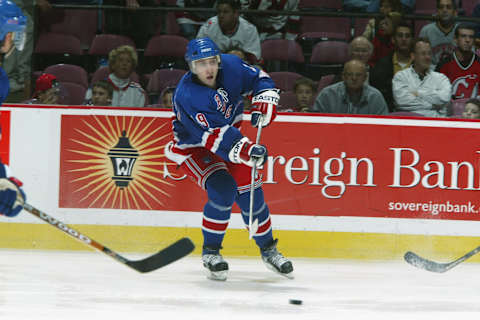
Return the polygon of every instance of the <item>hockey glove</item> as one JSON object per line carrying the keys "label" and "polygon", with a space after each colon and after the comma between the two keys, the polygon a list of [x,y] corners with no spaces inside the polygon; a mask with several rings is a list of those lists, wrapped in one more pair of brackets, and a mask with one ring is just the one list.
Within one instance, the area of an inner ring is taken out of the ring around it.
{"label": "hockey glove", "polygon": [[258,144],[254,144],[246,137],[244,137],[240,140],[234,144],[229,153],[229,160],[234,163],[242,163],[252,167],[255,165],[258,167],[262,166],[266,160],[268,156],[267,150],[265,146]]}
{"label": "hockey glove", "polygon": [[[18,186],[22,183],[14,178],[9,179],[5,178],[0,178],[0,214],[10,217],[15,217],[23,208],[25,202],[26,196],[22,189]],[[15,183],[18,181],[18,185]]]}
{"label": "hockey glove", "polygon": [[276,109],[279,102],[279,93],[275,90],[266,90],[256,95],[252,98],[252,102],[251,123],[254,127],[258,127],[260,125],[263,127],[267,126],[275,119],[276,115]]}

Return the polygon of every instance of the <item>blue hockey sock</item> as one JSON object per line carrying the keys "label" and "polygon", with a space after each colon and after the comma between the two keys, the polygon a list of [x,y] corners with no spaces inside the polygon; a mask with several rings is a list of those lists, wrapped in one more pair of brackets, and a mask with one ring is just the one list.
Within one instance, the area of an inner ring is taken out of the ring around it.
{"label": "blue hockey sock", "polygon": [[220,249],[229,221],[231,213],[231,209],[236,195],[237,186],[232,176],[226,170],[219,170],[212,174],[206,181],[206,188],[208,196],[208,201],[204,206],[202,226],[202,232],[204,239],[204,253],[208,252],[217,251]]}
{"label": "blue hockey sock", "polygon": [[[263,190],[261,188],[257,188],[254,192],[253,215],[253,220],[258,219],[258,225],[259,225],[257,233],[253,237],[255,241],[259,248],[263,248],[270,244],[273,240],[270,216],[269,210],[267,205],[264,200]],[[245,192],[238,195],[236,201],[242,211],[242,217],[244,222],[246,226],[248,226],[249,220],[250,192]]]}

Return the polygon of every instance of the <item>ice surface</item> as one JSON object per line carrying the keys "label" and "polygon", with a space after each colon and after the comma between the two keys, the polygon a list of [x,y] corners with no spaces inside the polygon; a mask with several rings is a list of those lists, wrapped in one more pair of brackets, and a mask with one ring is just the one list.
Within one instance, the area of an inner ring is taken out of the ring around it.
{"label": "ice surface", "polygon": [[[443,274],[436,274],[414,268],[402,261],[390,262],[373,262],[308,259],[293,259],[295,270],[295,280],[289,280],[267,270],[259,258],[237,258],[225,257],[231,267],[227,282],[216,282],[206,279],[199,256],[190,256],[161,269],[145,274],[140,274],[100,253],[92,252],[26,251],[0,250],[0,320],[65,319],[172,319],[247,320],[288,319],[292,320],[315,319],[421,320],[426,319],[480,319],[480,265],[472,263],[465,263]],[[303,299],[303,305],[288,304],[289,299]],[[140,258],[144,256],[124,254],[130,258]]]}

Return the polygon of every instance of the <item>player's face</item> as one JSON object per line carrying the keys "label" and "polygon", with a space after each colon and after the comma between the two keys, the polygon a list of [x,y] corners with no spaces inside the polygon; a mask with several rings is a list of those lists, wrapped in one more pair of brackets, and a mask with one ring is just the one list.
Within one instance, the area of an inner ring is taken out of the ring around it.
{"label": "player's face", "polygon": [[394,42],[396,47],[398,51],[403,52],[409,52],[412,41],[412,35],[410,29],[406,27],[399,27],[396,29],[396,33],[394,37]]}
{"label": "player's face", "polygon": [[93,87],[92,94],[92,101],[93,105],[100,106],[107,106],[111,104],[111,100],[106,89],[96,86],[98,87]]}
{"label": "player's face", "polygon": [[6,34],[3,44],[0,49],[0,53],[2,53],[4,54],[10,51],[10,50],[13,46],[13,32],[12,34],[11,32]]}
{"label": "player's face", "polygon": [[432,57],[431,47],[430,44],[423,42],[419,42],[416,45],[415,49],[414,47],[413,57],[414,63],[416,67],[417,67],[421,70],[426,70],[430,68]]}
{"label": "player's face", "polygon": [[307,85],[301,84],[299,84],[295,92],[297,99],[300,108],[306,108],[311,106],[311,104],[313,96],[313,91],[311,87]]}
{"label": "player's face", "polygon": [[480,107],[475,104],[471,103],[467,103],[465,106],[464,112],[462,114],[463,118],[470,119],[480,119]]}
{"label": "player's face", "polygon": [[115,61],[112,66],[113,71],[114,75],[118,77],[118,78],[125,79],[129,78],[133,70],[133,61],[129,54],[127,53],[122,53],[117,56],[117,57]]}
{"label": "player's face", "polygon": [[221,4],[217,7],[217,11],[218,21],[221,29],[226,32],[232,31],[235,27],[237,23],[239,17],[238,12],[233,10],[233,9],[230,5],[226,4]]}
{"label": "player's face", "polygon": [[473,46],[474,40],[474,31],[469,29],[459,29],[458,31],[458,35],[455,39],[456,44],[459,50],[463,52],[467,52],[471,51]]}
{"label": "player's face", "polygon": [[212,88],[215,88],[217,73],[218,75],[218,61],[216,57],[212,57],[208,58],[194,61],[194,67],[195,73],[200,81],[205,85]]}

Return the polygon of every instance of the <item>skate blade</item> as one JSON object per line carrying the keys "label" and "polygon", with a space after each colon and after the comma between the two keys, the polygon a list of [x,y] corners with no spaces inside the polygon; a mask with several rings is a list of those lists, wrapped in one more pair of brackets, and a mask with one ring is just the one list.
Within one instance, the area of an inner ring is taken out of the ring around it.
{"label": "skate blade", "polygon": [[218,281],[226,281],[228,273],[228,270],[212,272],[212,271],[207,270],[207,278],[211,280]]}
{"label": "skate blade", "polygon": [[270,270],[280,275],[292,280],[294,279],[293,271],[289,273],[283,273],[279,272],[276,268],[267,263],[264,262],[265,266]]}

